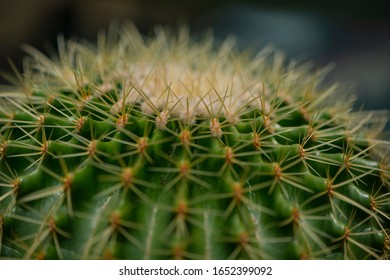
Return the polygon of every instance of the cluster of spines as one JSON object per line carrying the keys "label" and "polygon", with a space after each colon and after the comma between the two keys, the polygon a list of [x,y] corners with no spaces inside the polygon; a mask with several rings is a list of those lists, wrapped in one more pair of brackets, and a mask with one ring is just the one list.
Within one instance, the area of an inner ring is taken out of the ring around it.
{"label": "cluster of spines", "polygon": [[[215,93],[220,103],[216,107],[214,101],[207,102],[207,94],[199,100],[207,110],[207,117],[187,110],[187,118],[172,114],[173,106],[168,106],[169,97],[159,105],[140,89],[125,91],[126,81],[104,91],[104,83],[70,85],[74,88],[60,91],[50,88],[4,97],[15,108],[12,112],[2,109],[0,194],[2,245],[0,254],[7,257],[66,258],[298,258],[388,258],[389,236],[389,171],[385,164],[370,159],[374,139],[361,138],[359,125],[350,128],[339,120],[348,121],[347,114],[336,114],[337,107],[321,107],[325,98],[330,98],[332,90],[317,96],[310,91],[303,99],[294,94],[287,96],[275,87],[273,95],[264,86],[232,115],[227,114],[227,95]],[[169,93],[177,103],[192,105]],[[80,71],[74,71],[73,81],[77,84]],[[73,80],[68,76],[64,88]]]}

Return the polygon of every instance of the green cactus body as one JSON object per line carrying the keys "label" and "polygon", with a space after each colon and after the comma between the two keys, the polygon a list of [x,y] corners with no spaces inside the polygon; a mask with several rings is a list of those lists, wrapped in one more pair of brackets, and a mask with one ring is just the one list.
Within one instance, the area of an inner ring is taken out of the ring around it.
{"label": "green cactus body", "polygon": [[142,38],[133,27],[127,26],[105,35],[99,36],[96,49],[87,44],[59,41],[59,57],[53,60],[31,49],[20,89],[2,90],[0,98],[0,258],[88,259],[183,259],[389,259],[390,211],[389,168],[384,149],[386,142],[378,140],[381,122],[374,115],[348,112],[352,103],[345,98],[341,87],[318,88],[325,71],[311,72],[305,67],[292,62],[286,67],[280,54],[265,49],[255,56],[235,52],[232,42],[227,40],[216,50],[210,37],[201,42],[192,42],[185,28],[173,35],[165,30],[159,30],[153,39]]}

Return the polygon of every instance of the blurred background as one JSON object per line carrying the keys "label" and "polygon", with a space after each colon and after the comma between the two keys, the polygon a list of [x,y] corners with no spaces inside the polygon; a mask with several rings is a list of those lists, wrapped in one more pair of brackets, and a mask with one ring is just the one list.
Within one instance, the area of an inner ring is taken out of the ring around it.
{"label": "blurred background", "polygon": [[[21,70],[21,62],[24,55],[20,48],[22,44],[27,43],[44,52],[47,45],[56,46],[57,34],[62,33],[66,37],[86,38],[93,41],[98,31],[106,28],[112,19],[131,19],[143,33],[149,33],[154,24],[175,24],[180,20],[188,23],[194,33],[200,33],[212,28],[216,36],[222,40],[230,35],[236,36],[241,48],[250,47],[258,48],[269,43],[286,53],[287,57],[306,59],[321,67],[333,63],[335,67],[328,79],[334,81],[353,83],[358,100],[356,108],[387,110],[390,109],[390,16],[385,6],[385,1],[371,0],[300,0],[296,1],[278,0],[113,0],[0,0],[0,70],[4,72],[12,72],[8,61],[9,57]],[[0,83],[5,84],[6,80],[0,76]]]}

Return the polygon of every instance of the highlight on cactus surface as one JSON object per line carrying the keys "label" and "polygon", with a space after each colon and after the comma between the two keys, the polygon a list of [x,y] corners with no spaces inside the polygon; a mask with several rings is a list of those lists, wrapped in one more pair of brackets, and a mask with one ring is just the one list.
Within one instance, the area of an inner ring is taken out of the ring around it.
{"label": "highlight on cactus surface", "polygon": [[187,27],[172,31],[157,27],[154,37],[141,36],[132,24],[124,24],[99,35],[96,44],[58,39],[58,55],[49,57],[29,47],[22,74],[17,73],[18,84],[0,91],[0,259],[311,259],[390,259],[390,176],[388,144],[381,136],[386,121],[380,113],[351,111],[353,104],[348,88],[340,85],[320,86],[328,69],[317,70],[293,61],[286,62],[282,54],[266,47],[257,53],[239,52],[231,39],[217,45],[210,34],[201,40],[192,40]]}

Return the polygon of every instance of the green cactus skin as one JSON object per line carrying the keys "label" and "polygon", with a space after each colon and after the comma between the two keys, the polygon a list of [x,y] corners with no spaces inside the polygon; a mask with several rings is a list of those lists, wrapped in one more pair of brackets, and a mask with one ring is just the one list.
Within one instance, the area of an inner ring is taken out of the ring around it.
{"label": "green cactus skin", "polygon": [[17,74],[22,86],[1,91],[0,103],[0,257],[8,259],[338,259],[389,259],[390,203],[389,163],[386,153],[386,142],[381,139],[383,119],[373,112],[350,112],[353,101],[346,97],[345,88],[336,85],[324,89],[319,86],[326,70],[314,70],[292,61],[286,66],[282,55],[267,48],[254,55],[236,52],[233,41],[227,40],[218,49],[210,36],[199,42],[191,41],[186,27],[173,33],[160,28],[153,38],[144,38],[129,24],[99,35],[96,48],[90,44],[60,40],[58,57],[50,58],[30,48],[23,75]]}

